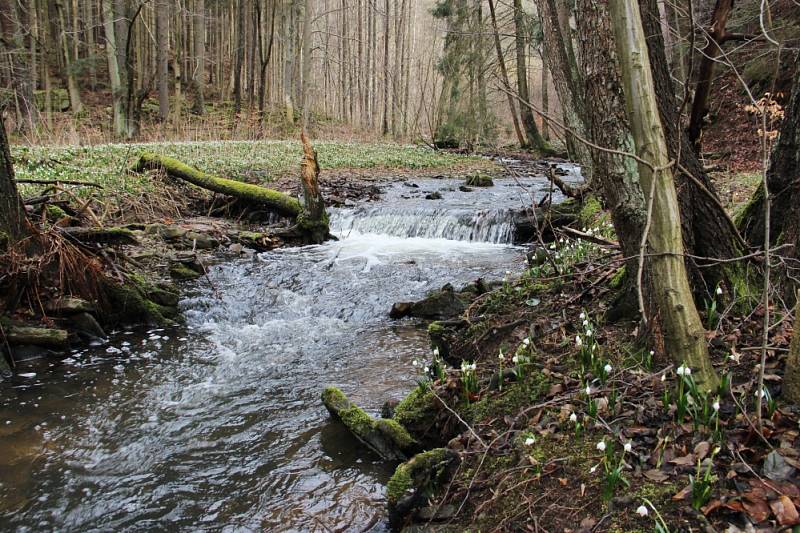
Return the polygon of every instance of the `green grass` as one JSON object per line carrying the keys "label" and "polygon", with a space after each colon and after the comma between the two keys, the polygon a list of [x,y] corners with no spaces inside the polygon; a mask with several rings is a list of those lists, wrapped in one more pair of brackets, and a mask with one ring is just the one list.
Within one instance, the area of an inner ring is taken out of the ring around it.
{"label": "green grass", "polygon": [[[127,171],[141,152],[148,151],[173,157],[207,172],[234,179],[255,177],[264,184],[281,175],[298,173],[303,150],[297,141],[224,141],[218,142],[156,143],[140,144],[111,144],[88,147],[18,146],[11,148],[18,179],[59,180],[79,180],[99,184],[109,190],[133,193],[150,190],[153,186],[148,178],[132,174]],[[351,169],[421,169],[446,168],[478,163],[479,158],[438,152],[415,146],[392,144],[367,144],[332,142],[315,142],[322,170]]]}

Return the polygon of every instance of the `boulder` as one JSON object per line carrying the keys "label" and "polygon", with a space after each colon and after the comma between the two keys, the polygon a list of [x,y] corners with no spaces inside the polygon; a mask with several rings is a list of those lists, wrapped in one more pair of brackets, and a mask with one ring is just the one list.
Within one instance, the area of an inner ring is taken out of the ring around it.
{"label": "boulder", "polygon": [[188,231],[183,237],[183,239],[186,243],[194,248],[204,250],[213,249],[219,246],[219,241],[207,234],[193,231]]}
{"label": "boulder", "polygon": [[94,313],[97,311],[95,305],[83,299],[72,297],[63,297],[56,300],[50,301],[45,305],[45,309],[48,314],[56,316],[68,316],[81,313]]}
{"label": "boulder", "polygon": [[493,180],[490,176],[483,174],[476,174],[468,177],[467,178],[464,184],[468,187],[490,187],[494,186]]}
{"label": "boulder", "polygon": [[89,338],[91,340],[108,338],[106,333],[92,314],[86,313],[79,313],[70,317],[65,323],[65,327],[76,332],[81,336]]}

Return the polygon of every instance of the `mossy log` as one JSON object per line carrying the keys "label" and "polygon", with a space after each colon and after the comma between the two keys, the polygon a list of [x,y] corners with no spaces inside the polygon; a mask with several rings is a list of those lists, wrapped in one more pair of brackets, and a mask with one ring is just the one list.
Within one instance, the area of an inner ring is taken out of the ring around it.
{"label": "mossy log", "polygon": [[4,327],[5,337],[5,341],[12,345],[32,345],[53,348],[64,348],[68,346],[68,331],[60,329],[16,326]]}
{"label": "mossy log", "polygon": [[298,218],[303,211],[303,207],[298,200],[284,193],[255,185],[211,175],[189,166],[176,159],[145,152],[141,156],[134,170],[140,172],[146,170],[164,170],[169,176],[183,180],[210,191],[231,196],[242,200],[262,205],[283,216],[294,219]]}
{"label": "mossy log", "polygon": [[408,457],[407,453],[418,445],[405,428],[395,420],[389,419],[374,419],[368,414],[349,400],[340,390],[334,387],[327,387],[322,394],[322,400],[325,406],[333,417],[341,421],[352,433],[359,440],[383,459],[393,461],[404,460]]}
{"label": "mossy log", "polygon": [[453,468],[459,460],[458,454],[452,450],[445,448],[436,448],[419,454],[397,467],[387,486],[387,498],[389,506],[390,524],[396,528],[400,527],[414,509],[425,503],[427,496],[433,492],[450,477]]}

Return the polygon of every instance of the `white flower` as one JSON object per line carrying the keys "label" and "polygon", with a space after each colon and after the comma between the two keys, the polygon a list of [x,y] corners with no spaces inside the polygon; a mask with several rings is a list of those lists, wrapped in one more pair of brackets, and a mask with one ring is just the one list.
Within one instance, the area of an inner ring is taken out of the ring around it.
{"label": "white flower", "polygon": [[535,442],[535,438],[531,437],[528,437],[525,441],[525,445],[528,446],[532,446]]}
{"label": "white flower", "polygon": [[722,295],[723,294],[723,290],[721,286],[718,286],[716,290],[716,294],[718,295]]}
{"label": "white flower", "polygon": [[589,325],[589,324],[588,320],[583,320],[583,323],[582,323],[584,327],[588,327]]}
{"label": "white flower", "polygon": [[530,338],[526,338],[523,340],[523,344],[526,346],[529,346],[530,344]]}
{"label": "white flower", "polygon": [[687,376],[691,375],[691,370],[690,368],[685,366],[686,365],[682,365],[676,370],[676,374],[680,376]]}
{"label": "white flower", "polygon": [[662,374],[661,379],[662,382],[665,382],[666,380],[666,374]]}
{"label": "white flower", "polygon": [[433,353],[434,357],[438,357],[439,355],[439,351],[438,347],[436,347],[433,349]]}
{"label": "white flower", "polygon": [[606,450],[606,445],[604,441],[599,441],[596,446],[597,450],[601,451],[601,452]]}
{"label": "white flower", "polygon": [[612,366],[610,364],[606,364],[604,367],[604,371],[606,374],[610,374],[612,370]]}
{"label": "white flower", "polygon": [[571,422],[576,423],[578,419],[576,413],[573,412],[570,416],[569,419]]}
{"label": "white flower", "polygon": [[597,469],[597,465],[594,466],[590,468],[590,473],[594,474]]}
{"label": "white flower", "polygon": [[476,363],[473,363],[471,366],[471,370],[475,371],[477,367]]}
{"label": "white flower", "polygon": [[424,373],[427,373],[425,374],[429,373],[429,368],[430,367],[426,366],[424,368]]}
{"label": "white flower", "polygon": [[763,398],[766,396],[766,392],[763,390],[759,390],[761,391],[755,391],[754,395],[757,397],[759,397]]}
{"label": "white flower", "polygon": [[579,317],[581,320],[585,320],[586,318],[586,314],[583,312],[581,312],[579,316]]}
{"label": "white flower", "polygon": [[640,515],[640,516],[644,517],[648,516],[649,512],[647,507],[643,505],[640,505],[636,510],[636,514]]}
{"label": "white flower", "polygon": [[720,404],[719,399],[712,404],[712,408],[713,408],[715,412],[718,412],[720,408]]}
{"label": "white flower", "polygon": [[506,276],[510,276],[511,275],[511,271],[508,271],[508,269],[505,273]]}
{"label": "white flower", "polygon": [[419,361],[415,359],[415,360],[412,361],[412,365],[415,367],[419,366]]}
{"label": "white flower", "polygon": [[519,357],[516,355],[515,354],[512,358],[512,362],[516,364],[519,362]]}
{"label": "white flower", "polygon": [[587,337],[592,337],[593,333],[594,332],[590,329],[587,329],[586,334]]}
{"label": "white flower", "polygon": [[651,357],[655,356],[655,353],[652,349],[649,353]]}
{"label": "white flower", "polygon": [[632,443],[630,442],[626,442],[624,445],[624,451],[628,453],[630,453],[632,450]]}
{"label": "white flower", "polygon": [[590,396],[592,391],[591,392],[591,388],[588,384],[585,390],[587,396]]}
{"label": "white flower", "polygon": [[580,335],[576,335],[575,342],[578,348],[580,348],[583,346],[583,342],[581,337]]}
{"label": "white flower", "polygon": [[505,357],[501,349],[498,356],[498,358],[500,361],[504,361],[505,359]]}

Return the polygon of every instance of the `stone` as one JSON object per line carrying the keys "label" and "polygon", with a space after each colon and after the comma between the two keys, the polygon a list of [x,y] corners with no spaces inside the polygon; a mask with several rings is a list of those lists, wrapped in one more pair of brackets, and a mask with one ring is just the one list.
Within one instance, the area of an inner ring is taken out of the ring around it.
{"label": "stone", "polygon": [[394,303],[390,312],[390,318],[394,319],[398,319],[410,316],[411,314],[411,310],[413,306],[413,302],[400,302]]}
{"label": "stone", "polygon": [[440,192],[433,192],[431,193],[426,194],[425,199],[430,200],[440,200],[443,198]]}
{"label": "stone", "polygon": [[162,306],[171,307],[177,307],[180,299],[178,292],[171,290],[167,290],[159,286],[148,291],[146,296],[150,300]]}
{"label": "stone", "polygon": [[192,231],[190,231],[183,236],[183,240],[193,247],[193,248],[206,250],[215,248],[219,246],[219,241],[209,235]]}
{"label": "stone", "polygon": [[169,226],[163,226],[158,229],[158,235],[163,239],[167,241],[174,241],[182,238],[187,234],[187,230],[178,226],[171,225]]}
{"label": "stone", "polygon": [[175,263],[171,265],[169,270],[171,277],[177,280],[191,280],[196,279],[202,276],[203,274],[191,268],[183,263]]}
{"label": "stone", "polygon": [[83,337],[87,337],[91,340],[98,339],[106,339],[107,335],[94,316],[88,313],[81,313],[71,316],[67,322],[67,327],[73,330]]}
{"label": "stone", "polygon": [[6,335],[6,339],[10,345],[31,345],[52,348],[66,348],[69,344],[68,339],[69,333],[64,329],[17,326],[10,326],[5,329]]}
{"label": "stone", "polygon": [[96,307],[91,303],[83,299],[72,297],[64,297],[51,301],[44,306],[47,313],[55,316],[67,316],[80,313],[96,313]]}
{"label": "stone", "polygon": [[468,177],[467,178],[464,184],[468,187],[490,187],[494,186],[493,180],[490,176],[482,174],[476,174]]}
{"label": "stone", "polygon": [[465,185],[461,185],[458,190],[462,192],[471,192],[475,189],[469,187]]}

